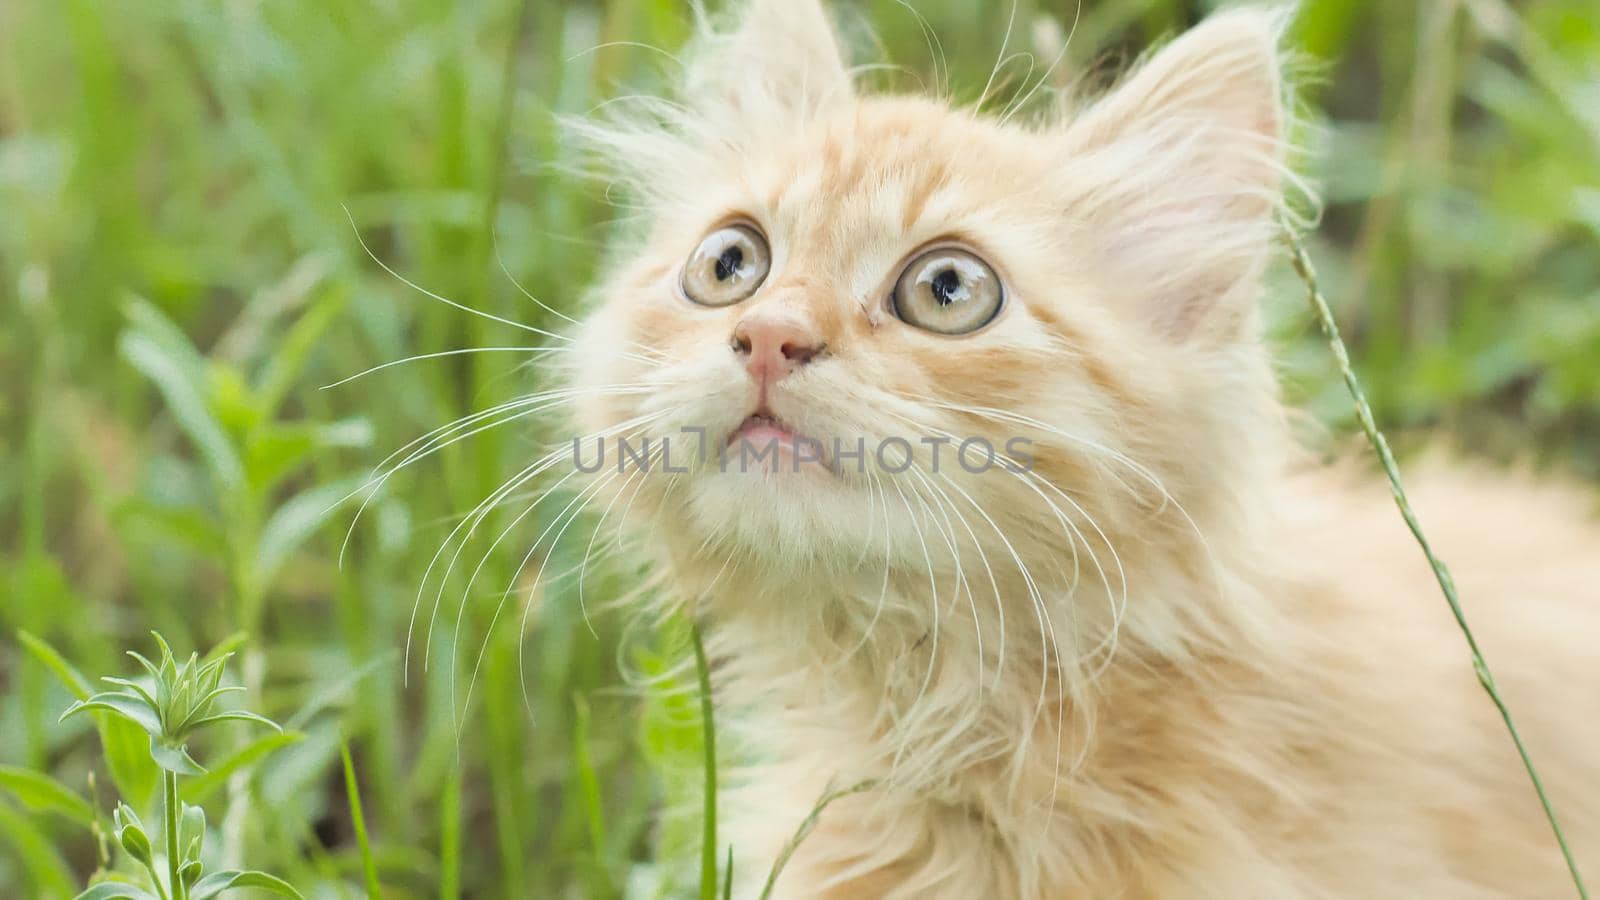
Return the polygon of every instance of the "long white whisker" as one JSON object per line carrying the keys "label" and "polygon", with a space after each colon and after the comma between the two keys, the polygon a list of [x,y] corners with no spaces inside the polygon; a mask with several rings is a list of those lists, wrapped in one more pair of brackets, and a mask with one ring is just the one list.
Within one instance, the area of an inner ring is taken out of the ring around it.
{"label": "long white whisker", "polygon": [[[936,664],[940,630],[940,609],[938,588],[931,555],[919,527],[915,532],[927,566],[932,614],[932,622],[930,630],[931,644],[929,651],[929,663],[921,686],[910,707],[915,708],[924,696],[931,683]],[[900,496],[905,507],[908,518],[916,518],[904,491],[900,486],[897,479],[890,479],[891,484]],[[907,748],[903,743],[897,750],[891,768],[898,767],[901,756]]]}
{"label": "long white whisker", "polygon": [[[1005,533],[982,506],[954,480],[942,473],[941,478],[953,489],[958,492],[989,525],[1011,557],[1023,579],[1040,625],[1041,657],[1042,666],[1040,688],[1033,719],[1034,726],[1042,714],[1049,677],[1048,663],[1053,653],[1057,670],[1063,678],[1067,670],[1061,654],[1060,645],[1041,593],[1025,563]],[[1065,726],[1065,687],[1058,678],[1057,717],[1058,729],[1055,768],[1059,777],[1062,738]],[[1058,777],[1053,780],[1050,807],[1054,806],[1055,792],[1060,784]],[[1025,745],[1019,745],[1018,753],[1025,751]]]}
{"label": "long white whisker", "polygon": [[[945,498],[971,538],[978,552],[992,589],[995,602],[1000,634],[994,687],[998,688],[1001,673],[1004,665],[1006,632],[1004,606],[1001,592],[986,553],[983,549],[982,543],[946,493],[924,476],[922,482]],[[889,412],[891,416],[919,430],[925,426],[911,418],[897,413]],[[972,599],[969,585],[969,598],[973,602],[974,621],[978,617],[975,598]],[[944,431],[940,436],[954,440],[956,436]]]}
{"label": "long white whisker", "polygon": [[895,2],[912,14],[923,34],[935,72],[936,91],[941,97],[949,94],[949,64],[940,39],[926,18],[910,4],[909,0],[895,0]]}
{"label": "long white whisker", "polygon": [[1050,65],[1029,90],[1008,106],[999,119],[1000,124],[1007,122],[1013,115],[1022,110],[1040,88],[1046,84],[1064,59],[1081,20],[1082,0],[1075,5],[1073,24],[1064,40],[1061,48]]}
{"label": "long white whisker", "polygon": [[[954,504],[947,493],[936,484],[930,481],[927,485],[943,497],[971,539],[985,571],[995,602],[999,632],[999,645],[997,649],[997,664],[992,688],[998,689],[1004,667],[1006,631],[1003,597],[986,552],[967,519]],[[978,616],[975,599],[973,599],[973,612],[975,620]]]}
{"label": "long white whisker", "polygon": [[432,638],[448,577],[458,557],[482,520],[514,491],[554,466],[562,450],[550,452],[503,483],[476,505],[451,531],[430,559],[419,585],[407,631],[407,646],[406,663],[409,664],[410,645],[417,614],[433,572],[439,561],[460,535],[460,543],[456,545],[449,564],[443,573],[430,614],[424,641],[423,670],[427,670],[431,661]]}
{"label": "long white whisker", "polygon": [[985,84],[984,88],[976,105],[976,109],[981,109],[986,101],[989,93],[999,72],[1009,59],[1006,54],[1009,47],[1009,40],[1014,26],[1018,8],[1018,0],[1013,0],[1001,46],[997,55],[997,60]]}
{"label": "long white whisker", "polygon": [[600,43],[567,57],[565,62],[569,63],[604,49],[615,48],[632,48],[648,50],[661,55],[675,64],[682,66],[682,60],[676,55],[660,47],[644,42],[621,40],[614,40]]}
{"label": "long white whisker", "polygon": [[415,355],[379,364],[334,382],[321,386],[320,390],[328,390],[336,388],[377,372],[398,366],[420,361],[478,353],[513,353],[532,354],[554,350],[568,350],[572,348],[526,347],[505,346],[507,347],[484,347],[455,349]]}
{"label": "long white whisker", "polygon": [[[982,693],[984,662],[982,627],[975,596],[966,577],[962,555],[956,544],[954,526],[945,507],[949,499],[941,502],[938,494],[930,494],[945,523],[945,527],[938,529],[950,550],[955,565],[958,588],[952,602],[958,601],[963,590],[966,594],[972,614],[978,664],[979,698]],[[917,467],[913,466],[910,471],[924,486],[932,491],[933,485]]]}
{"label": "long white whisker", "polygon": [[[1105,662],[1099,671],[1109,664],[1120,626],[1122,614],[1126,607],[1129,586],[1126,571],[1114,545],[1092,516],[1077,501],[1054,484],[1021,466],[1002,453],[1000,457],[1007,465],[1002,469],[1017,478],[1047,505],[1067,535],[1074,562],[1073,586],[1077,585],[1079,568],[1078,545],[1082,544],[1099,576],[1111,608],[1112,620],[1111,630],[1087,655],[1091,656],[1106,650]],[[1120,601],[1098,556],[1084,534],[1035,483],[1048,487],[1071,506],[1094,530],[1113,557],[1121,584]],[[945,437],[955,441],[956,436],[936,428]]]}
{"label": "long white whisker", "polygon": [[[501,427],[523,417],[543,411],[585,394],[620,395],[645,392],[644,388],[605,388],[583,390],[571,389],[543,392],[500,404],[490,409],[465,416],[415,439],[391,454],[376,466],[369,480],[332,504],[327,512],[337,508],[365,490],[366,495],[347,529],[339,555],[340,565],[356,527],[368,506],[391,478],[400,471],[447,447],[486,431]],[[445,441],[446,434],[468,428],[481,421],[512,410],[518,411],[499,420],[468,430]],[[416,446],[405,459],[380,475],[379,473],[390,461]]]}
{"label": "long white whisker", "polygon": [[427,297],[467,313],[521,330],[559,339],[570,339],[463,304],[445,297],[422,287],[399,273],[374,253],[364,239],[347,205],[342,206],[354,234],[363,251],[379,266],[390,275],[408,287]]}
{"label": "long white whisker", "polygon": [[[458,608],[455,628],[452,638],[450,677],[450,693],[458,740],[460,735],[460,722],[470,704],[471,694],[485,653],[493,638],[493,632],[511,589],[501,594],[484,634],[484,638],[475,662],[465,701],[457,706],[455,684],[459,643],[462,624],[472,585],[491,556],[503,539],[542,504],[545,499],[579,473],[575,470],[568,473],[544,491],[502,530],[481,557],[463,589],[462,602]],[[529,556],[539,544],[537,539],[529,550]]]}
{"label": "long white whisker", "polygon": [[[581,473],[575,468],[539,495],[537,499],[500,532],[483,555],[463,588],[461,605],[458,609],[452,641],[452,660],[457,656],[463,618],[472,587],[488,560],[503,541],[544,499],[556,491],[569,480]],[[596,435],[602,437],[629,431],[646,425],[672,413],[674,409],[666,409],[636,417],[603,430]],[[435,604],[435,615],[448,579],[462,550],[487,513],[486,507],[463,538],[441,578],[439,594]],[[526,561],[537,548],[544,537],[560,521],[562,516],[573,506],[570,502],[568,507],[558,514],[534,542],[523,562],[516,570],[519,574],[526,565]],[[474,683],[491,635],[486,633],[484,646],[480,651],[467,692],[467,703],[469,703]],[[497,604],[489,626],[490,633],[503,609],[507,595],[503,594]],[[450,680],[452,702],[455,695],[455,675],[457,667],[452,663]],[[584,491],[580,491],[579,497],[584,496]],[[430,635],[433,623],[430,619]],[[462,704],[463,713],[466,704]],[[606,483],[604,478],[600,483]],[[562,450],[557,454],[566,452]]]}
{"label": "long white whisker", "polygon": [[[367,482],[334,504],[335,509],[362,491],[367,492],[351,521],[340,548],[339,560],[340,566],[356,528],[371,502],[376,498],[390,478],[405,468],[443,449],[472,437],[481,432],[497,428],[523,417],[540,411],[540,401],[514,401],[484,412],[459,419],[419,440],[424,443],[401,462],[381,475],[374,474]],[[518,407],[525,407],[501,419],[445,439],[446,434],[466,428],[475,423],[502,413],[509,412]]]}
{"label": "long white whisker", "polygon": [[[432,557],[418,589],[418,594],[412,616],[413,627],[416,613],[432,572],[442,555],[462,529],[466,529],[442,575],[430,616],[425,640],[424,671],[431,660],[432,637],[446,584],[461,553],[483,519],[512,492],[557,464],[566,452],[566,448],[556,448],[543,456],[503,484],[482,501],[458,523]],[[639,418],[616,425],[590,436],[602,439],[613,432],[623,430],[638,424]],[[411,629],[408,625],[407,656],[408,661]],[[459,634],[459,615],[457,625]]]}
{"label": "long white whisker", "polygon": [[[563,320],[574,326],[582,327],[579,321],[545,303],[529,291],[515,276],[510,270],[501,253],[497,233],[493,238],[493,248],[497,264],[508,281],[528,300],[546,312]],[[625,344],[641,351],[645,356],[624,354],[626,358],[645,363],[676,362],[676,358],[659,350],[631,340],[624,340]],[[541,335],[570,342],[574,341],[572,337],[538,329],[534,329]]]}
{"label": "long white whisker", "polygon": [[[566,514],[565,521],[551,538],[549,547],[530,584],[528,601],[524,606],[518,630],[519,639],[518,654],[518,678],[525,710],[532,719],[533,713],[531,699],[528,694],[525,664],[526,650],[520,636],[527,633],[527,623],[533,607],[534,596],[543,580],[545,570],[556,547],[567,530],[602,490],[619,476],[620,472],[598,480],[583,491],[560,512],[552,523],[551,528]],[[491,621],[468,687],[464,707],[469,705],[477,678],[495,623],[504,604],[503,596]],[[507,596],[515,592],[515,582],[543,538],[543,533],[534,542],[514,573],[511,583],[507,585]]]}
{"label": "long white whisker", "polygon": [[881,509],[884,526],[884,570],[880,592],[873,613],[856,645],[843,656],[841,665],[849,660],[868,643],[881,616],[886,602],[891,570],[892,550],[892,527],[886,493],[883,489],[881,480],[871,468],[865,470],[869,480],[869,496],[875,492],[880,501],[876,505]]}
{"label": "long white whisker", "polygon": [[584,622],[592,637],[599,638],[591,620],[586,601],[585,584],[590,558],[598,538],[607,518],[615,505],[633,482],[641,477],[647,477],[647,468],[641,468],[632,473],[611,498],[602,512],[588,540],[578,573],[577,590],[580,611]]}

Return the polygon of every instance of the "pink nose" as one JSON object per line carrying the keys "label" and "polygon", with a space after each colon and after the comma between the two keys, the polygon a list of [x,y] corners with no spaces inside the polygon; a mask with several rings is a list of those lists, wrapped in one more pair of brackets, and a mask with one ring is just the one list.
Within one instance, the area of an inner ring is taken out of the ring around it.
{"label": "pink nose", "polygon": [[748,372],[760,383],[765,384],[778,381],[811,360],[824,350],[825,344],[814,328],[797,316],[780,310],[761,310],[757,309],[743,318],[734,330],[732,345],[735,354],[743,361]]}

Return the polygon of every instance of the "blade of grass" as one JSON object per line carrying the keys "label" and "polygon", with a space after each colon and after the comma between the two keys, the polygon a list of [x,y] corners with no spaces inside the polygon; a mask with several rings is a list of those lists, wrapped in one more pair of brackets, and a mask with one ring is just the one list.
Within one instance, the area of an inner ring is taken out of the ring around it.
{"label": "blade of grass", "polygon": [[607,847],[601,787],[589,748],[590,712],[588,704],[581,695],[574,695],[573,701],[575,713],[573,735],[575,757],[577,762],[581,794],[593,859],[594,883],[591,888],[596,896],[610,897],[617,893],[607,879],[609,855]]}
{"label": "blade of grass", "polygon": [[760,900],[768,900],[774,890],[777,879],[798,847],[814,829],[825,809],[837,800],[873,789],[880,783],[878,779],[868,779],[846,788],[828,792],[821,797],[784,846],[772,866],[760,896]]}
{"label": "blade of grass", "polygon": [[448,770],[440,806],[440,865],[441,869],[439,897],[443,900],[458,900],[460,892],[461,854],[461,798],[462,774],[459,766],[453,766]]}
{"label": "blade of grass", "polygon": [[704,768],[703,830],[702,843],[700,891],[700,900],[717,900],[718,863],[716,849],[717,820],[717,768],[715,744],[715,729],[710,678],[699,624],[695,622],[691,628],[691,633],[699,684],[703,738]]}
{"label": "blade of grass", "polygon": [[1348,353],[1328,304],[1320,289],[1314,268],[1304,247],[1292,227],[1285,226],[1284,232],[1291,251],[1293,268],[1307,286],[1309,303],[1323,330],[1354,404],[1360,424],[1388,479],[1394,500],[1405,523],[1420,547],[1432,570],[1469,649],[1477,679],[1498,710],[1526,770],[1562,853],[1579,896],[1586,900],[1589,896],[1546,789],[1516,726],[1510,710],[1498,690],[1494,678],[1463,612],[1453,579],[1444,563],[1434,552],[1413,511],[1403,487],[1398,467],[1385,437],[1378,428],[1370,405],[1355,373]]}
{"label": "blade of grass", "polygon": [[340,747],[349,807],[362,861],[365,886],[369,900],[377,900],[381,895],[376,863],[372,853],[359,789],[347,741],[341,740]]}

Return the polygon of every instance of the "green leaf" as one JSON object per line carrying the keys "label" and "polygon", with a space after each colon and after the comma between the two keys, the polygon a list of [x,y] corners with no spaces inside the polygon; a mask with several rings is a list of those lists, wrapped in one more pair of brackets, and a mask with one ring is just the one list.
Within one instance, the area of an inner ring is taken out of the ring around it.
{"label": "green leaf", "polygon": [[223,721],[244,721],[267,726],[281,732],[281,726],[266,717],[250,712],[242,710],[233,710],[205,717],[194,721],[189,726],[189,730],[194,730]]}
{"label": "green leaf", "polygon": [[283,880],[259,871],[230,871],[215,872],[205,877],[195,884],[189,894],[190,900],[208,900],[226,890],[244,887],[256,888],[281,895],[303,899],[302,895],[294,888]]}
{"label": "green leaf", "polygon": [[152,631],[151,635],[158,645],[162,659],[157,674],[158,683],[165,683],[170,685],[175,679],[177,675],[177,666],[176,659],[169,644],[159,632]]}
{"label": "green leaf", "polygon": [[232,361],[209,359],[206,369],[207,377],[204,383],[207,388],[206,395],[209,409],[226,430],[234,434],[247,435],[258,429],[267,418],[255,393],[248,383],[243,372]]}
{"label": "green leaf", "polygon": [[24,630],[19,630],[17,634],[18,640],[34,657],[55,674],[60,681],[80,700],[86,700],[93,692],[91,683],[69,663],[51,646],[43,640]]}
{"label": "green leaf", "polygon": [[179,426],[194,444],[219,485],[229,488],[243,483],[244,470],[235,447],[210,407],[204,389],[208,382],[203,359],[179,329],[150,303],[135,301],[128,306],[133,325],[119,340],[119,351],[133,366],[153,382],[161,393]]}
{"label": "green leaf", "polygon": [[218,690],[225,665],[232,654],[225,654],[214,658],[208,657],[201,666],[198,678],[202,692],[209,696]]}
{"label": "green leaf", "polygon": [[[280,338],[259,377],[256,385],[265,413],[273,414],[288,394],[311,354],[320,345],[322,336],[345,310],[344,292],[323,290],[321,299],[295,321],[294,325]],[[296,266],[296,274],[310,266],[319,282],[325,273],[325,261],[304,257]]]}
{"label": "green leaf", "polygon": [[347,742],[341,740],[340,746],[349,807],[362,861],[368,900],[378,900],[381,892],[376,863],[372,854],[361,798],[352,760]]}
{"label": "green leaf", "polygon": [[210,796],[214,791],[222,787],[233,773],[247,768],[276,750],[302,740],[305,736],[297,731],[265,735],[240,749],[206,772],[183,783],[180,789],[186,799],[198,803]]}
{"label": "green leaf", "polygon": [[104,682],[122,687],[132,691],[152,709],[158,709],[155,699],[148,690],[138,683],[131,680],[115,677],[105,676],[100,679]]}
{"label": "green leaf", "polygon": [[149,736],[142,727],[119,715],[97,713],[102,748],[114,783],[123,798],[143,806],[153,796],[158,780],[158,771],[147,750]]}
{"label": "green leaf", "polygon": [[161,669],[147,658],[138,652],[133,650],[126,650],[126,654],[140,663],[143,668],[149,673],[152,679],[158,683],[161,681],[162,677]]}
{"label": "green leaf", "polygon": [[[216,688],[201,697],[189,707],[186,716],[171,729],[174,736],[185,737],[214,716],[207,715],[217,699],[229,693],[241,692],[245,690],[243,686],[226,686]],[[187,703],[189,699],[187,694],[183,699]]]}
{"label": "green leaf", "polygon": [[309,489],[291,498],[276,510],[264,526],[256,548],[254,564],[254,577],[257,584],[267,584],[294,551],[312,535],[326,520],[332,508],[362,483],[357,479],[349,479]]}
{"label": "green leaf", "polygon": [[73,900],[156,900],[156,896],[139,887],[121,882],[105,881],[94,885],[76,896]]}
{"label": "green leaf", "polygon": [[150,742],[150,755],[159,767],[169,772],[185,776],[202,774],[205,770],[191,758],[184,746],[171,746],[164,744],[153,735]]}
{"label": "green leaf", "polygon": [[[29,896],[68,896],[73,889],[72,875],[66,863],[54,848],[53,843],[39,828],[31,817],[23,814],[7,803],[0,801],[0,840],[8,841],[14,849],[15,855],[36,890]],[[4,885],[6,896],[24,895],[23,891],[17,889],[13,895],[15,885]]]}
{"label": "green leaf", "polygon": [[0,787],[10,791],[30,810],[36,812],[46,811],[56,813],[84,827],[92,827],[95,817],[93,808],[90,803],[48,775],[40,772],[13,766],[0,766]]}
{"label": "green leaf", "polygon": [[247,468],[253,486],[265,495],[286,475],[293,471],[320,449],[366,447],[372,443],[373,427],[366,419],[352,418],[328,423],[308,422],[268,423],[251,434],[246,449]]}
{"label": "green leaf", "polygon": [[217,526],[216,517],[202,508],[166,505],[139,497],[131,497],[115,505],[112,515],[119,533],[186,547],[198,554],[218,556],[226,552],[225,536]]}
{"label": "green leaf", "polygon": [[154,738],[160,736],[163,731],[157,712],[140,697],[131,693],[113,692],[103,692],[83,701],[76,702],[63,713],[62,720],[85,710],[103,710],[123,717],[133,722]]}

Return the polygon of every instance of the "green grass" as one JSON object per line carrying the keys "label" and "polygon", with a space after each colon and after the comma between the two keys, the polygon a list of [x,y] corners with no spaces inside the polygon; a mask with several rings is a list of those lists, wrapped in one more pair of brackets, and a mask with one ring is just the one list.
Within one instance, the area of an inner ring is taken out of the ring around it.
{"label": "green grass", "polygon": [[[86,797],[95,771],[103,815],[112,803],[94,722],[56,719],[73,696],[18,630],[39,635],[81,672],[122,671],[120,652],[157,627],[183,652],[248,632],[237,666],[251,703],[300,736],[263,749],[261,735],[223,730],[204,739],[202,759],[237,761],[221,779],[188,778],[186,799],[205,805],[219,845],[311,892],[358,897],[372,869],[386,896],[682,896],[699,886],[701,730],[687,628],[630,635],[626,615],[578,610],[576,577],[550,580],[523,625],[520,595],[485,633],[526,544],[491,554],[454,629],[464,576],[449,580],[439,626],[424,645],[431,582],[406,673],[404,640],[428,558],[461,515],[527,462],[536,442],[527,428],[490,430],[398,475],[368,509],[339,565],[346,514],[325,525],[319,513],[391,450],[445,421],[543,387],[515,353],[460,354],[393,367],[326,392],[319,387],[402,356],[527,343],[527,334],[422,297],[368,259],[350,224],[395,271],[442,296],[533,326],[553,323],[502,274],[495,256],[538,298],[570,313],[600,266],[615,217],[602,189],[562,174],[581,161],[553,120],[659,84],[671,61],[624,41],[676,49],[689,27],[677,0],[577,3],[449,0],[102,3],[94,0],[15,0],[0,5],[0,591],[0,767],[46,773]],[[1308,167],[1330,200],[1315,252],[1380,422],[1404,448],[1438,427],[1478,453],[1600,473],[1600,105],[1600,4],[1593,0],[1413,4],[1358,0],[1306,0],[1296,40],[1324,68],[1307,101],[1327,119]],[[0,886],[50,897],[82,883],[100,859],[93,830],[0,789]],[[1194,3],[1100,0],[1086,3],[1062,72],[1129,55],[1198,14]],[[1337,428],[1354,422],[1287,266],[1271,307],[1292,394]],[[1006,19],[991,4],[915,2],[941,37],[957,97],[976,98],[1000,49]],[[851,4],[875,29],[907,86],[934,71],[919,22],[891,0]],[[627,559],[586,573],[591,609],[633,583]],[[584,554],[578,526],[550,551],[549,571],[567,572]],[[364,830],[353,821],[340,753],[346,737],[361,789]],[[1038,2],[1021,2],[1012,46],[1031,41]],[[663,683],[647,693],[629,689],[623,670]],[[997,103],[1027,83],[1014,62]],[[486,647],[470,708],[462,707],[480,646]],[[110,735],[111,766],[135,764]],[[561,504],[525,524],[540,533]],[[510,518],[490,518],[479,532],[492,537]],[[462,553],[470,572],[487,538]],[[1072,4],[1047,5],[1068,22]]]}

